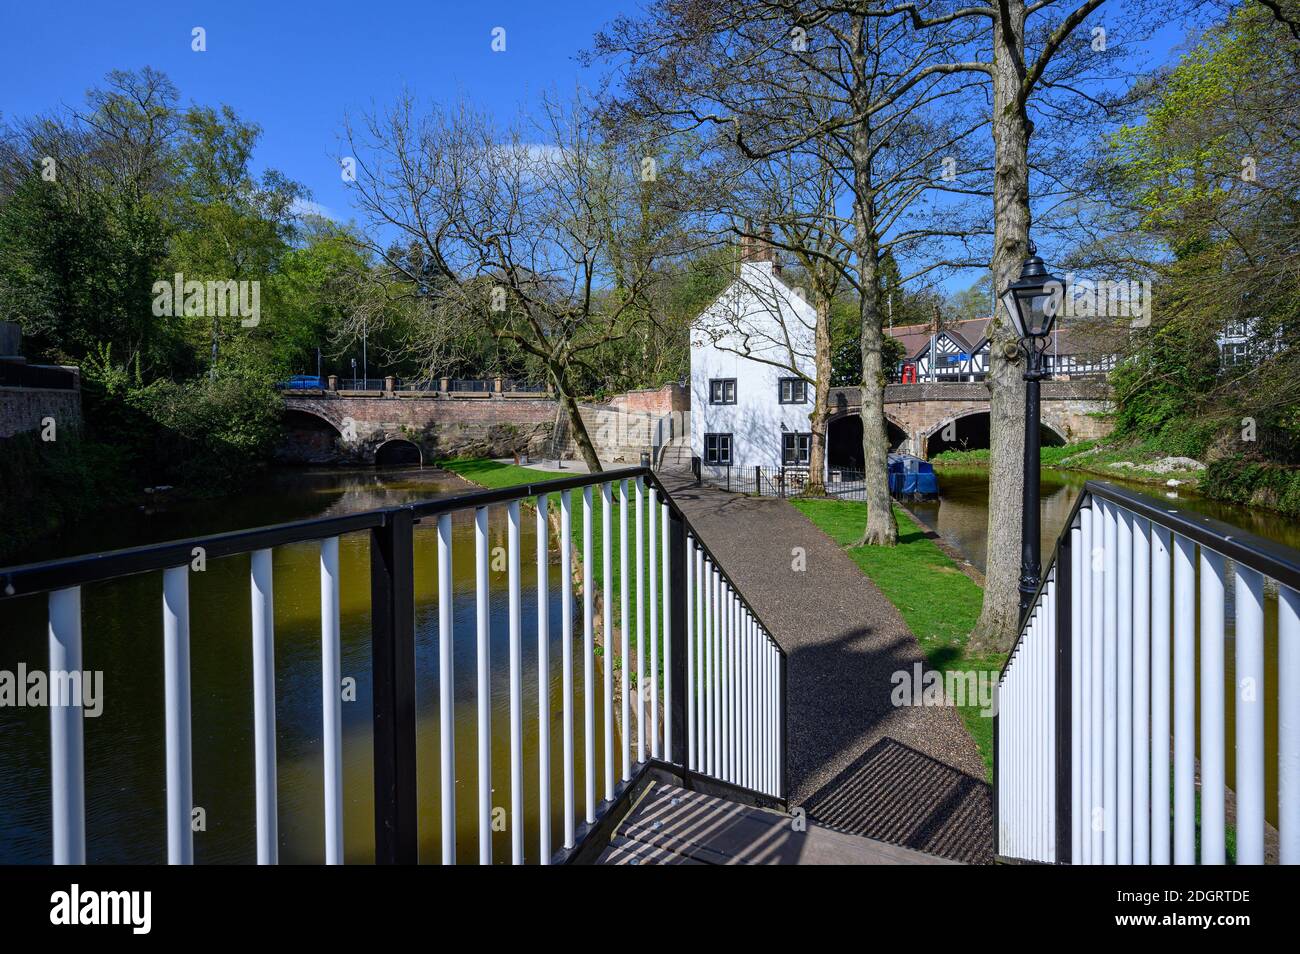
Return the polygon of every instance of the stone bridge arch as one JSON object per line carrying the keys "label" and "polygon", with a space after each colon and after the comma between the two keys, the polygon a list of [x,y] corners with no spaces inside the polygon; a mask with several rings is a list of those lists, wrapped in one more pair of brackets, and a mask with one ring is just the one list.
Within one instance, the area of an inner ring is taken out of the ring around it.
{"label": "stone bridge arch", "polygon": [[[974,425],[976,416],[989,414],[989,390],[984,382],[930,382],[915,384],[892,384],[885,387],[885,411],[888,422],[907,435],[906,450],[919,456],[929,456],[928,440],[954,421],[968,420]],[[1111,431],[1109,387],[1104,380],[1095,379],[1045,381],[1042,387],[1041,422],[1049,439],[1067,442],[1104,438]],[[832,388],[830,393],[831,421],[859,412],[860,388]]]}
{"label": "stone bridge arch", "polygon": [[[987,449],[990,445],[990,405],[986,404],[973,406],[936,423],[919,435],[920,456],[928,458],[945,450],[954,449]],[[1059,446],[1069,442],[1068,435],[1060,430],[1058,426],[1043,415],[1040,419],[1040,435],[1043,446]],[[945,435],[946,431],[952,434],[951,440]]]}

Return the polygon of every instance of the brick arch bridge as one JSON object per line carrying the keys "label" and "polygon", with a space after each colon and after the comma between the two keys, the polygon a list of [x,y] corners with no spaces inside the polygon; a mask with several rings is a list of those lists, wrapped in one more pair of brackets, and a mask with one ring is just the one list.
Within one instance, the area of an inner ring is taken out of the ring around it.
{"label": "brick arch bridge", "polygon": [[[957,431],[972,424],[989,412],[989,389],[982,381],[886,385],[885,410],[892,446],[928,458],[931,439],[953,423]],[[1042,390],[1041,419],[1045,431],[1055,435],[1064,443],[1100,438],[1109,434],[1113,424],[1106,414],[1112,410],[1109,387],[1101,379],[1043,381]],[[829,397],[831,408],[830,427],[860,412],[860,393],[858,388],[832,388]]]}
{"label": "brick arch bridge", "polygon": [[350,393],[310,391],[284,393],[285,438],[280,451],[282,458],[309,463],[348,461],[374,464],[381,449],[400,441],[414,444],[423,462],[456,455],[505,457],[520,452],[540,453],[550,436],[556,417],[556,401],[542,397],[508,397],[482,392],[466,392],[453,397],[422,392]]}

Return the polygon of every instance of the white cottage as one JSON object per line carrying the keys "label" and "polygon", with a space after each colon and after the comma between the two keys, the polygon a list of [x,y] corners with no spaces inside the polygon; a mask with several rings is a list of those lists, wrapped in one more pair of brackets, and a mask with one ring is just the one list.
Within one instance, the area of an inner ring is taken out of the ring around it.
{"label": "white cottage", "polygon": [[813,407],[815,368],[815,309],[783,281],[770,247],[748,245],[742,249],[742,261],[737,279],[694,321],[691,332],[691,451],[707,471],[728,468],[771,468],[808,466],[811,443],[809,414]]}

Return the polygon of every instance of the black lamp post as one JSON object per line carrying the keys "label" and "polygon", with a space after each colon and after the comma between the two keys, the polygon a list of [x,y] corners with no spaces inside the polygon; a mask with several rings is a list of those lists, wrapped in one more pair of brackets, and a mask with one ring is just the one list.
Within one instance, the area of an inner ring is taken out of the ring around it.
{"label": "black lamp post", "polygon": [[1040,537],[1040,382],[1043,376],[1042,359],[1062,298],[1063,282],[1050,274],[1031,242],[1030,257],[1024,262],[1018,279],[1009,285],[1001,297],[1027,358],[1024,379],[1026,383],[1022,541],[1022,564],[1019,588],[1021,623],[1026,619],[1040,581],[1041,566]]}

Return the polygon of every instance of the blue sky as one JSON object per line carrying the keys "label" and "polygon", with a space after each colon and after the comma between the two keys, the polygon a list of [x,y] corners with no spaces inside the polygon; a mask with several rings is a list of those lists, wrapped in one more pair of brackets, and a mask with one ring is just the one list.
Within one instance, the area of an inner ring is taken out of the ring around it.
{"label": "blue sky", "polygon": [[[42,3],[6,3],[5,28],[0,34],[0,110],[7,119],[44,111],[61,104],[80,104],[85,90],[98,83],[109,70],[151,66],[168,74],[186,102],[230,104],[244,120],[257,122],[265,130],[255,159],[259,168],[275,168],[303,183],[334,218],[349,219],[348,201],[335,158],[343,113],[390,103],[405,84],[424,97],[450,100],[462,95],[505,118],[549,87],[569,88],[584,74],[575,58],[599,28],[621,8],[608,0],[492,0],[488,2],[342,2],[326,0],[309,4],[230,0],[218,3],[99,2],[74,3],[76,14]],[[191,51],[191,30],[198,25],[206,30],[207,52]],[[506,52],[492,52],[492,29],[505,27]]]}
{"label": "blue sky", "polygon": [[[483,0],[467,2],[391,0],[381,3],[322,1],[313,3],[265,2],[93,2],[76,0],[57,9],[41,3],[9,3],[0,40],[0,111],[7,119],[80,103],[87,88],[100,82],[108,70],[151,66],[168,74],[187,103],[230,104],[242,118],[264,127],[255,162],[259,169],[275,168],[307,186],[322,211],[344,222],[353,216],[337,164],[338,138],[344,114],[391,103],[404,85],[426,98],[450,102],[463,95],[505,120],[536,101],[540,92],[600,78],[581,68],[576,57],[600,27],[620,12],[635,12],[637,0]],[[1184,38],[1183,25],[1171,22],[1160,31],[1142,65],[1147,68],[1165,60]],[[206,52],[191,50],[193,27],[206,30]],[[492,51],[492,30],[505,28],[506,52]],[[965,287],[980,276],[974,273],[944,282],[950,290]]]}

